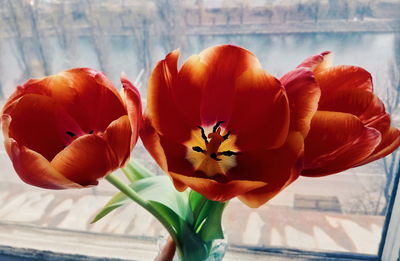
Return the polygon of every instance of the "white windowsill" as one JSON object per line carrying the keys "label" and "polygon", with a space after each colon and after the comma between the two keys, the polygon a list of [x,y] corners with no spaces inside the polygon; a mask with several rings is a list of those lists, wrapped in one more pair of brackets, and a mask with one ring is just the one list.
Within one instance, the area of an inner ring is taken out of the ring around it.
{"label": "white windowsill", "polygon": [[[124,236],[119,236],[79,232],[55,229],[39,228],[32,226],[13,223],[0,223],[0,247],[11,247],[17,249],[41,251],[49,251],[56,254],[79,255],[87,256],[93,258],[93,260],[107,258],[113,259],[145,261],[153,260],[157,253],[158,249],[157,244],[154,240],[148,239],[133,238]],[[227,252],[224,261],[254,261],[255,258],[260,261],[264,260],[273,261],[285,261],[289,260],[293,261],[317,260],[321,260],[321,257],[299,257],[293,256],[289,257],[250,251],[244,249],[230,248]],[[322,258],[325,260],[342,260],[344,259]]]}

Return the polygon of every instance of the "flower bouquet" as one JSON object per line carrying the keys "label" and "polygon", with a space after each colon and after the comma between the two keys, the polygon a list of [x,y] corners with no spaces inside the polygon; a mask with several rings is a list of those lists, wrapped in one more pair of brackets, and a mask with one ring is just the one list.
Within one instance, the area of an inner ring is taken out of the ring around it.
{"label": "flower bouquet", "polygon": [[[371,75],[364,69],[354,66],[331,66],[330,52],[326,52],[310,57],[279,79],[266,72],[252,53],[240,47],[228,45],[210,47],[197,55],[190,56],[178,70],[179,51],[175,50],[157,63],[148,80],[147,110],[142,114],[141,98],[138,91],[125,75],[120,76],[123,90],[119,93],[107,77],[93,69],[77,68],[39,79],[32,79],[17,88],[2,109],[1,120],[6,150],[18,175],[25,183],[48,189],[84,188],[97,185],[99,179],[104,177],[120,191],[99,212],[92,222],[97,221],[118,207],[134,201],[154,216],[167,230],[171,238],[157,260],[171,260],[176,246],[177,258],[185,261],[222,260],[223,254],[218,243],[225,236],[220,222],[224,210],[230,199],[236,197],[249,207],[256,208],[263,205],[300,176],[319,177],[333,174],[382,158],[396,149],[400,143],[400,131],[392,125],[382,102],[373,92]],[[155,175],[129,156],[139,137],[152,157],[167,175]],[[125,182],[113,172],[121,167],[129,182]]]}

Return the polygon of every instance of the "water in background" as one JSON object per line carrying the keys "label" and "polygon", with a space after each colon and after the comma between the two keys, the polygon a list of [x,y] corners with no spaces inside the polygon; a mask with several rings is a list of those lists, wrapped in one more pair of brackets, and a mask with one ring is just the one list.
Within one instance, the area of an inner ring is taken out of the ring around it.
{"label": "water in background", "polygon": [[[224,44],[232,44],[241,46],[253,52],[259,59],[265,69],[277,77],[279,77],[296,66],[303,60],[309,56],[328,50],[334,52],[334,64],[358,65],[370,71],[373,76],[377,93],[384,95],[388,84],[386,79],[387,71],[393,64],[396,50],[394,33],[313,33],[311,34],[247,35],[203,36],[188,36],[185,46],[181,47],[182,56],[180,62],[181,63],[190,55],[199,52],[205,48],[215,45]],[[61,48],[59,42],[54,38],[50,38],[45,51],[51,66],[50,71],[54,73],[73,67],[89,67],[100,70],[105,67],[100,66],[98,54],[96,54],[95,47],[88,37],[78,37],[73,50],[67,51]],[[144,67],[138,59],[139,54],[135,52],[135,44],[133,36],[111,36],[108,40],[108,47],[106,52],[99,54],[107,57],[106,75],[119,87],[119,77],[121,71],[126,72],[131,79],[135,79]],[[4,39],[0,51],[0,72],[2,76],[0,80],[3,96],[6,97],[14,90],[15,86],[24,82],[23,73],[19,65],[14,39]],[[152,42],[150,48],[150,67],[154,66],[156,62],[164,57],[169,50],[164,50],[160,43]],[[139,87],[143,95],[146,91],[146,77],[143,77]],[[148,70],[144,75],[149,75]]]}

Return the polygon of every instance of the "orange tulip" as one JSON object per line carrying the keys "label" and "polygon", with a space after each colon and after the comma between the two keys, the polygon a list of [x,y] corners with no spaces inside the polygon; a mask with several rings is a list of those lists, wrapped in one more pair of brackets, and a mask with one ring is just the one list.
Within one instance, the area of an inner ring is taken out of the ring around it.
{"label": "orange tulip", "polygon": [[141,106],[139,93],[135,88],[125,77],[120,77],[125,91],[122,99],[113,85],[102,73],[86,68],[78,68],[65,71],[55,75],[38,79],[31,79],[17,89],[7,101],[2,110],[1,120],[6,150],[17,173],[24,182],[35,186],[51,189],[79,188],[98,184],[97,180],[113,170],[123,166],[128,159],[131,151],[138,138],[138,132],[141,122]]}
{"label": "orange tulip", "polygon": [[[293,71],[284,76],[281,80],[285,85],[289,77],[294,81],[301,80],[296,75],[299,70],[311,70],[321,91],[321,95],[318,106],[318,110],[312,119],[310,132],[305,140],[304,168],[301,174],[305,176],[323,176],[340,172],[353,167],[362,165],[385,156],[394,151],[400,145],[400,130],[390,126],[390,117],[385,111],[384,105],[377,96],[373,94],[372,81],[370,73],[360,67],[352,66],[343,66],[330,67],[330,52],[324,52],[319,55],[312,56],[306,60]],[[289,102],[291,98],[289,93]]]}
{"label": "orange tulip", "polygon": [[285,90],[278,80],[263,70],[257,58],[251,53],[239,47],[224,45],[206,49],[199,54],[189,57],[179,71],[177,67],[179,52],[175,51],[169,54],[157,64],[150,77],[148,95],[148,108],[141,134],[145,146],[165,172],[170,175],[176,188],[181,191],[189,187],[211,200],[225,201],[237,196],[250,207],[257,207],[264,203],[297,178],[301,169],[301,159],[303,151],[303,141],[312,116],[316,109],[320,90],[316,87],[311,71],[304,75],[304,81],[298,84],[306,87],[308,92],[295,92],[296,107],[303,113],[291,113]]}

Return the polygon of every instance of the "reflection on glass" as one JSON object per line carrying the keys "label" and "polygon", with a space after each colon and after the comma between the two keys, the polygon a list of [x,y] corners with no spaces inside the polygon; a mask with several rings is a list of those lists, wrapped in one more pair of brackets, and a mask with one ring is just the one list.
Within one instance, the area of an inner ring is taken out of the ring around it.
{"label": "reflection on glass", "polygon": [[[393,115],[394,126],[399,126],[400,95],[396,89],[399,85],[400,51],[400,33],[373,29],[385,26],[396,15],[390,6],[384,5],[385,1],[376,1],[375,6],[357,4],[352,1],[331,1],[325,5],[313,0],[306,4],[288,0],[286,5],[265,1],[170,1],[168,6],[166,0],[142,1],[97,1],[6,1],[0,8],[0,88],[0,105],[16,86],[30,77],[38,77],[54,73],[69,67],[91,67],[105,72],[118,87],[119,72],[124,71],[133,79],[137,78],[137,84],[145,98],[146,79],[155,62],[163,58],[166,53],[180,46],[184,58],[211,45],[228,43],[243,46],[257,55],[266,70],[278,77],[293,68],[306,57],[329,49],[335,56],[334,64],[350,64],[362,66],[372,73],[376,92],[386,104],[387,111]],[[322,179],[301,178],[266,205],[256,210],[250,209],[234,199],[224,217],[228,240],[232,244],[239,246],[279,247],[321,251],[337,251],[376,254],[378,249],[394,177],[398,167],[398,157],[393,155],[372,164]],[[94,225],[88,224],[94,215],[116,191],[105,182],[95,188],[76,191],[46,191],[23,184],[14,173],[11,165],[2,148],[0,152],[0,222],[12,222],[46,227],[135,236],[157,237],[163,228],[146,213],[134,204],[120,209]],[[157,172],[161,173],[140,145],[133,154]],[[342,29],[346,26],[359,28],[357,34],[351,30],[334,33],[332,25]],[[361,27],[367,23],[375,23],[371,30]],[[304,29],[310,29],[314,33],[304,33]],[[380,21],[381,17],[390,18],[384,22]],[[299,21],[303,21],[303,27],[298,27]]]}

